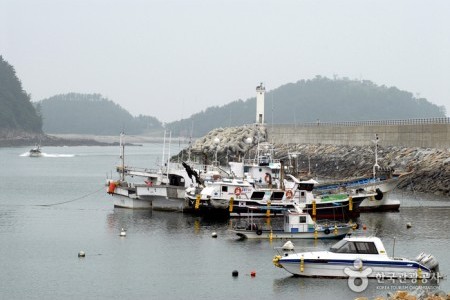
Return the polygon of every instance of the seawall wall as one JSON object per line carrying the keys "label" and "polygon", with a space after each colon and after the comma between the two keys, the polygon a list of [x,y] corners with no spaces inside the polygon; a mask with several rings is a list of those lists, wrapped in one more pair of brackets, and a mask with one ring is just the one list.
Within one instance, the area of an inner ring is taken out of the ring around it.
{"label": "seawall wall", "polygon": [[360,146],[371,145],[376,133],[380,140],[379,145],[386,146],[433,148],[441,149],[444,148],[450,148],[450,118],[434,118],[430,119],[391,120],[381,121],[343,122],[325,123],[321,122],[298,124],[282,124],[266,125],[268,141],[275,144],[314,144],[337,145]]}

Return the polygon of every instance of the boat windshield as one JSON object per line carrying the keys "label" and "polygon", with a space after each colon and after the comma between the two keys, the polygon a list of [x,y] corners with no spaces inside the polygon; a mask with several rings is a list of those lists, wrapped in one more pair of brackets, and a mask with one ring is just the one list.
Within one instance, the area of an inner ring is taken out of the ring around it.
{"label": "boat windshield", "polygon": [[347,241],[346,240],[342,240],[336,243],[332,246],[331,245],[330,252],[337,252],[337,250],[341,248],[343,245],[347,243]]}
{"label": "boat windshield", "polygon": [[370,254],[378,254],[377,248],[373,242],[357,241],[352,241],[342,240],[330,247],[330,252],[339,253],[349,253]]}

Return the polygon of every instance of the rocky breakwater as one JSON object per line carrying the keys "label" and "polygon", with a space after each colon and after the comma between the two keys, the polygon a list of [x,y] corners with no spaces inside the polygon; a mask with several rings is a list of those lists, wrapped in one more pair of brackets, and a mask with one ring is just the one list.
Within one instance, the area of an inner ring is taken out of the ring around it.
{"label": "rocky breakwater", "polygon": [[[237,161],[245,156],[248,157],[256,150],[258,142],[262,142],[266,141],[266,131],[263,126],[253,125],[248,125],[246,126],[224,128],[218,128],[211,131],[205,136],[196,140],[190,148],[191,154],[199,160],[206,164],[207,164],[215,160],[215,156],[217,152],[217,160],[222,164],[226,164],[227,161]],[[186,157],[188,149],[183,150],[183,157]]]}
{"label": "rocky breakwater", "polygon": [[[321,178],[339,180],[373,175],[373,168],[375,161],[375,146],[370,147],[354,146],[312,145],[299,144],[301,145],[275,145],[278,150],[277,155],[281,157],[286,156],[290,153],[297,153],[296,158],[291,158],[300,174]],[[387,146],[378,146],[378,163],[381,169],[400,172],[412,172],[412,174],[400,183],[398,188],[442,195],[450,196],[450,149],[444,149],[410,148]]]}
{"label": "rocky breakwater", "polygon": [[[275,151],[274,158],[283,159],[287,167],[300,177],[310,177],[335,180],[342,180],[364,176],[371,175],[375,161],[375,146],[341,146],[314,144],[291,144],[287,140],[285,144],[274,145]],[[432,149],[383,146],[381,142],[378,148],[378,163],[383,170],[412,171],[412,175],[399,184],[398,188],[413,191],[417,191],[439,195],[450,196],[450,149]],[[266,132],[263,126],[250,125],[245,126],[215,129],[202,138],[198,139],[191,147],[191,154],[205,164],[215,160],[216,150],[218,160],[223,166],[228,161],[234,161],[249,157],[254,157],[258,142],[265,142],[267,138]],[[182,157],[187,157],[185,152]]]}

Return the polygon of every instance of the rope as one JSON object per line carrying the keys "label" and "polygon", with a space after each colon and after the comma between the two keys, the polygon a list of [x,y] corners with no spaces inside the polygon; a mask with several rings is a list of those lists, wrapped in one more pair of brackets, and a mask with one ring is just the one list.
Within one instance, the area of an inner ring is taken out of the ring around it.
{"label": "rope", "polygon": [[104,187],[101,187],[101,188],[95,191],[84,195],[77,198],[61,202],[49,204],[45,204],[37,205],[35,206],[43,206],[47,207],[59,205],[80,200],[96,193],[104,189]]}

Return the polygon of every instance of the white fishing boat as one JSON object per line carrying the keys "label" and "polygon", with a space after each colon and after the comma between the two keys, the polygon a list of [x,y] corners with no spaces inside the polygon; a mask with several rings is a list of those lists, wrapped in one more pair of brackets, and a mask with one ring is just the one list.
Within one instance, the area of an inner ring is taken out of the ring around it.
{"label": "white fishing boat", "polygon": [[36,144],[33,148],[29,150],[29,157],[41,157],[42,155],[41,149],[39,144]]}
{"label": "white fishing boat", "polygon": [[366,198],[375,195],[374,193],[336,194],[330,195],[316,196],[312,193],[314,186],[317,182],[313,180],[304,181],[300,181],[291,175],[287,175],[287,179],[283,179],[285,190],[264,188],[264,189],[255,188],[245,180],[225,179],[213,182],[208,185],[200,191],[194,187],[186,189],[186,198],[193,210],[205,215],[214,214],[228,215],[234,217],[241,217],[249,215],[248,207],[256,207],[260,209],[258,212],[251,213],[255,216],[278,215],[282,215],[281,209],[288,210],[286,209],[294,210],[296,204],[305,212],[319,219],[329,219],[338,220],[354,218],[359,216],[358,206]]}
{"label": "white fishing boat", "polygon": [[121,152],[121,165],[116,168],[119,175],[119,179],[107,179],[107,193],[113,197],[114,206],[123,208],[165,210],[176,211],[183,211],[190,208],[185,200],[185,189],[190,186],[196,183],[196,179],[193,174],[188,172],[184,166],[170,163],[170,147],[165,161],[165,145],[166,133],[164,136],[164,141],[163,156],[161,166],[157,169],[150,169],[130,167],[125,165],[125,152],[124,148],[123,134],[121,134],[120,142]]}
{"label": "white fishing boat", "polygon": [[346,237],[332,246],[329,251],[315,250],[295,253],[285,251],[278,249],[281,255],[275,256],[273,260],[274,265],[278,267],[283,268],[288,272],[297,276],[314,277],[343,277],[380,278],[430,278],[434,274],[439,274],[439,265],[437,260],[431,255],[422,253],[414,259],[403,258],[399,257],[389,257],[381,240],[377,237],[356,237]]}
{"label": "white fishing boat", "polygon": [[[248,223],[245,227],[237,225],[232,231],[242,238],[255,239],[328,239],[341,238],[347,235],[352,229],[353,224],[333,221],[329,220],[323,220],[320,222],[314,222],[309,214],[302,211],[298,209],[294,211],[289,210],[284,212],[284,222],[282,228],[264,227],[253,222],[253,218],[251,214]],[[249,210],[253,210],[258,209],[255,207],[249,207]]]}

